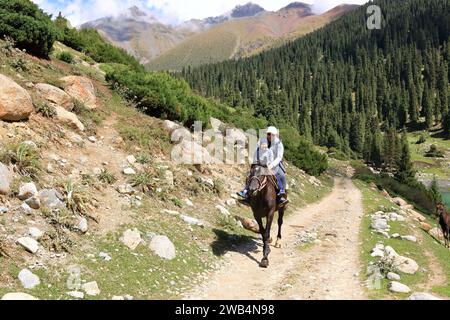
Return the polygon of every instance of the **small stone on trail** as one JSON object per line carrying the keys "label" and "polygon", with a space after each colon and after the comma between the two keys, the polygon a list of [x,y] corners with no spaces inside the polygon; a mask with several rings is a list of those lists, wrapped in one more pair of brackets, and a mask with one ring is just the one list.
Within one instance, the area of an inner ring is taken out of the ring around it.
{"label": "small stone on trail", "polygon": [[136,173],[136,171],[132,168],[125,168],[123,171],[124,174],[127,175],[135,175]]}

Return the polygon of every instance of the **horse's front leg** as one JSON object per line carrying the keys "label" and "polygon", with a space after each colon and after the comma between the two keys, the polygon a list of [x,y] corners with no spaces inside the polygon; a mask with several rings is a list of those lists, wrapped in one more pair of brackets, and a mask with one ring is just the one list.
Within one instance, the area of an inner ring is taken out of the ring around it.
{"label": "horse's front leg", "polygon": [[284,215],[285,211],[283,207],[282,209],[279,210],[278,215],[279,213],[278,222],[278,233],[277,240],[275,246],[275,248],[281,248],[282,246],[282,228]]}
{"label": "horse's front leg", "polygon": [[264,235],[263,236],[263,243],[264,241],[263,250],[263,258],[260,264],[261,267],[266,268],[269,266],[269,261],[268,257],[270,253],[270,239],[271,227],[273,220],[275,211],[272,211],[267,217],[267,222]]}

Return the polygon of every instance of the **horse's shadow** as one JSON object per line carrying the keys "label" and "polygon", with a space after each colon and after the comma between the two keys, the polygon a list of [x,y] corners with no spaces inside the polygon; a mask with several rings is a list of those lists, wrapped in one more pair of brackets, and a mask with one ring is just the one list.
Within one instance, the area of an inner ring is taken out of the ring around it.
{"label": "horse's shadow", "polygon": [[212,250],[214,255],[218,256],[222,256],[229,252],[236,252],[244,255],[259,265],[259,261],[250,253],[259,249],[261,246],[256,238],[249,236],[237,236],[229,233],[223,230],[217,229],[213,229],[213,231],[216,235],[216,239],[211,245]]}

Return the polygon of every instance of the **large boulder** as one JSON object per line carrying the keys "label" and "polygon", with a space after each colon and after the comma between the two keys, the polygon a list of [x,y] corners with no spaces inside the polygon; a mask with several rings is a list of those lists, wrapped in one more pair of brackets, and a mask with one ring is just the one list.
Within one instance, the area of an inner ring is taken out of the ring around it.
{"label": "large boulder", "polygon": [[395,251],[392,247],[388,246],[386,246],[384,250],[387,256],[392,262],[392,266],[397,270],[402,273],[409,274],[415,274],[419,269],[419,267],[417,263],[413,259],[406,257],[402,256]]}
{"label": "large boulder", "polygon": [[34,111],[34,107],[30,96],[28,92],[11,79],[1,74],[0,75],[0,120],[11,121],[19,121],[24,120],[29,118],[30,114]]}
{"label": "large boulder", "polygon": [[149,248],[157,255],[162,258],[167,260],[171,260],[175,258],[176,254],[175,247],[168,237],[159,235],[158,236],[154,236],[151,240]]}
{"label": "large boulder", "polygon": [[211,117],[210,119],[210,123],[213,130],[217,132],[221,131],[221,129],[223,125],[222,121],[221,121],[218,119]]}
{"label": "large boulder", "polygon": [[80,131],[84,131],[85,127],[84,126],[75,114],[57,105],[55,105],[56,117],[56,119],[60,122],[65,124],[74,129],[76,129]]}
{"label": "large boulder", "polygon": [[96,102],[96,98],[95,89],[93,84],[90,79],[84,77],[76,76],[70,76],[59,79],[64,82],[64,86],[65,92],[73,98],[85,104],[86,107],[90,109],[94,109],[97,107]]}
{"label": "large boulder", "polygon": [[177,129],[179,129],[181,126],[178,124],[174,122],[169,120],[165,120],[163,123],[163,126],[166,131],[170,134]]}
{"label": "large boulder", "polygon": [[40,83],[35,85],[36,92],[39,97],[51,103],[62,107],[66,110],[70,111],[74,108],[74,104],[72,99],[67,93],[60,89],[54,86],[48,84]]}
{"label": "large boulder", "polygon": [[240,144],[246,144],[248,139],[244,131],[240,129],[232,128],[226,130],[226,142],[229,144],[233,145],[237,143]]}
{"label": "large boulder", "polygon": [[8,167],[1,163],[0,164],[0,195],[8,195],[10,191],[10,186],[13,177],[11,172]]}
{"label": "large boulder", "polygon": [[211,156],[207,149],[203,147],[197,143],[193,141],[183,140],[182,142],[174,146],[171,153],[172,159],[176,164],[209,164],[214,163],[215,159]]}

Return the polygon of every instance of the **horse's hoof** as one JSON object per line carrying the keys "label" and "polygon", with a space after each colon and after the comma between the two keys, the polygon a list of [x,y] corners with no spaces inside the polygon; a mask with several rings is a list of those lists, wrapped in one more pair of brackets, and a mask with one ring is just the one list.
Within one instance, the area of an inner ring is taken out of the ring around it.
{"label": "horse's hoof", "polygon": [[280,249],[282,248],[282,240],[280,239],[278,239],[275,245],[275,248]]}
{"label": "horse's hoof", "polygon": [[268,268],[269,264],[269,260],[267,259],[263,259],[260,264],[260,267],[263,268]]}

